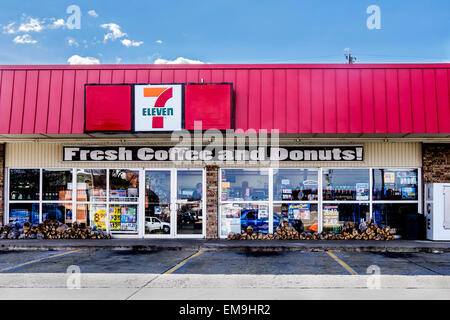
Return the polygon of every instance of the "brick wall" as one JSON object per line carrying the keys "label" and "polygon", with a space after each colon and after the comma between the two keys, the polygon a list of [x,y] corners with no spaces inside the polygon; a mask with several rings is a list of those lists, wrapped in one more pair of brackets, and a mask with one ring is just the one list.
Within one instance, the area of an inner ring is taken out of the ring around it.
{"label": "brick wall", "polygon": [[219,182],[218,171],[219,173],[218,167],[214,166],[207,166],[206,169],[206,226],[206,239],[213,239],[218,238],[218,180]]}
{"label": "brick wall", "polygon": [[423,178],[424,184],[429,183],[450,183],[450,144],[423,144]]}
{"label": "brick wall", "polygon": [[5,181],[4,181],[5,161],[5,146],[4,144],[0,144],[0,226],[3,225],[4,219],[4,185]]}

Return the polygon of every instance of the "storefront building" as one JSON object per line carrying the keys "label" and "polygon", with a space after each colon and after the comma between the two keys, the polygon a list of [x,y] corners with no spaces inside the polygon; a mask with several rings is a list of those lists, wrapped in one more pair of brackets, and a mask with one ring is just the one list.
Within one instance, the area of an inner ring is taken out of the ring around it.
{"label": "storefront building", "polygon": [[272,233],[283,219],[295,224],[301,221],[305,232],[337,232],[346,221],[360,222],[373,219],[380,225],[391,225],[401,235],[407,233],[406,216],[411,215],[423,216],[423,192],[425,183],[450,182],[450,64],[391,64],[387,65],[164,65],[66,66],[0,66],[0,103],[1,223],[22,222],[38,223],[50,218],[65,223],[84,223],[108,231],[115,237],[156,238],[225,238],[250,226],[262,233]]}

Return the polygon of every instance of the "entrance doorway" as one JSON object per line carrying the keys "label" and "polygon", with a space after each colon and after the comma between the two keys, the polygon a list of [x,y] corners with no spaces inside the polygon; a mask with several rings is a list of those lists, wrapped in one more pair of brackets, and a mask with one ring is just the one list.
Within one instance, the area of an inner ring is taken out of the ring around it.
{"label": "entrance doorway", "polygon": [[204,199],[205,191],[205,175],[203,169],[145,169],[145,176],[144,222],[143,226],[144,230],[144,237],[157,238],[203,238],[206,230],[205,222],[205,203]]}

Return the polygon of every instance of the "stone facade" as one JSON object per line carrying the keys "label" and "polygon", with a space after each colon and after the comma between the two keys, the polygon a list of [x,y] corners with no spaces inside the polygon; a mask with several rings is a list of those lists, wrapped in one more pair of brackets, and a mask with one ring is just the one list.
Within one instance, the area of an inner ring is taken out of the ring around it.
{"label": "stone facade", "polygon": [[0,226],[2,226],[4,221],[4,188],[5,180],[4,182],[5,162],[5,146],[4,144],[0,144]]}
{"label": "stone facade", "polygon": [[423,180],[424,184],[431,183],[450,183],[450,143],[448,144],[423,144]]}
{"label": "stone facade", "polygon": [[218,183],[219,179],[218,175],[219,171],[218,167],[214,166],[206,166],[206,212],[206,239],[214,239],[218,238]]}

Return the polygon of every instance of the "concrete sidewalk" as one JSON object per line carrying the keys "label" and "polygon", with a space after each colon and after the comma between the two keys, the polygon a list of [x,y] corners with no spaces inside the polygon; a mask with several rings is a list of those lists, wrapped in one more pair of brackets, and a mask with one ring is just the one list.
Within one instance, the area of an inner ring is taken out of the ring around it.
{"label": "concrete sidewalk", "polygon": [[411,241],[406,240],[384,241],[356,241],[352,240],[346,241],[314,240],[316,241],[283,241],[279,240],[269,241],[226,240],[170,239],[111,239],[107,240],[0,240],[0,250],[63,250],[85,249],[134,250],[203,250],[207,251],[222,250],[265,251],[325,251],[330,250],[360,252],[398,252],[409,253],[424,252],[428,253],[441,251],[442,252],[450,252],[450,242],[439,242],[419,240]]}

